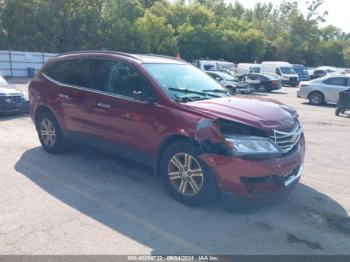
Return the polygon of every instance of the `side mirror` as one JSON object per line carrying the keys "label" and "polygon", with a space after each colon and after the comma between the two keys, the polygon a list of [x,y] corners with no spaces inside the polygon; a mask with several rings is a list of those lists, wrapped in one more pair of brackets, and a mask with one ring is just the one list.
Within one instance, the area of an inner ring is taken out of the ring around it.
{"label": "side mirror", "polygon": [[152,104],[156,102],[156,98],[152,96],[153,97],[149,96],[145,96],[141,91],[133,91],[133,96],[135,100],[145,102],[149,104]]}
{"label": "side mirror", "polygon": [[220,82],[222,80],[218,77],[217,77],[214,79]]}

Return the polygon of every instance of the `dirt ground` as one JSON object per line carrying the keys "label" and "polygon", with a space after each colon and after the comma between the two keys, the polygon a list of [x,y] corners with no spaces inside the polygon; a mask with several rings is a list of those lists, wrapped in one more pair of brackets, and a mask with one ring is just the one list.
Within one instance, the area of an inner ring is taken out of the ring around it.
{"label": "dirt ground", "polygon": [[[234,209],[226,210],[220,201],[206,207],[192,208],[178,203],[170,198],[150,169],[132,161],[84,146],[78,146],[63,155],[49,155],[41,148],[32,122],[27,115],[0,116],[0,254],[350,254],[350,116],[336,117],[332,106],[311,106],[296,97],[296,89],[285,87],[278,92],[261,96],[271,97],[297,109],[304,129],[307,143],[305,169],[299,185],[288,197],[280,202],[244,210]],[[25,85],[18,84],[19,88],[26,89]]]}

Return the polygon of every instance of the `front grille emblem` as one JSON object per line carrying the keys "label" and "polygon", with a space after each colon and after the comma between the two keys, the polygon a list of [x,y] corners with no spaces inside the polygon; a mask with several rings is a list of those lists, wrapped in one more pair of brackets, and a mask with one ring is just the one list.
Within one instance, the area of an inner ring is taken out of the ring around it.
{"label": "front grille emblem", "polygon": [[294,147],[298,142],[302,133],[302,130],[299,124],[296,124],[293,129],[289,132],[274,130],[274,134],[271,138],[279,147],[281,149],[282,153],[286,153],[293,149]]}

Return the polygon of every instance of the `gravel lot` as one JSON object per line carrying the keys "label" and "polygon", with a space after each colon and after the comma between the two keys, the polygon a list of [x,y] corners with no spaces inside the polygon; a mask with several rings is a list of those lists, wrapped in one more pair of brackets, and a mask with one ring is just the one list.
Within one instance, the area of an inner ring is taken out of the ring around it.
{"label": "gravel lot", "polygon": [[[279,92],[267,95],[297,109],[306,134],[307,148],[305,168],[300,185],[285,199],[280,202],[244,210],[224,209],[220,200],[211,206],[196,208],[187,207],[172,200],[164,190],[158,178],[146,167],[128,160],[84,146],[77,146],[71,151],[61,155],[49,155],[41,148],[32,122],[27,115],[0,116],[0,254],[192,254],[350,254],[350,224],[349,220],[350,202],[350,116],[336,117],[332,106],[314,107],[296,98],[296,88],[284,88]],[[25,90],[26,85],[17,85]]]}

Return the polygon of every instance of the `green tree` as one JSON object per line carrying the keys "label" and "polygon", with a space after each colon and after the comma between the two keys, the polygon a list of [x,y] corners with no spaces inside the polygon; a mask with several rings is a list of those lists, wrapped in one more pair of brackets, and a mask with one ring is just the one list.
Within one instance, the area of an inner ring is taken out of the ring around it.
{"label": "green tree", "polygon": [[159,17],[153,14],[147,10],[144,16],[136,20],[137,33],[141,43],[143,43],[139,46],[139,50],[144,53],[151,53],[168,54],[175,55],[177,51],[176,43],[176,39],[174,35],[174,31],[172,27],[168,25],[163,17]]}

